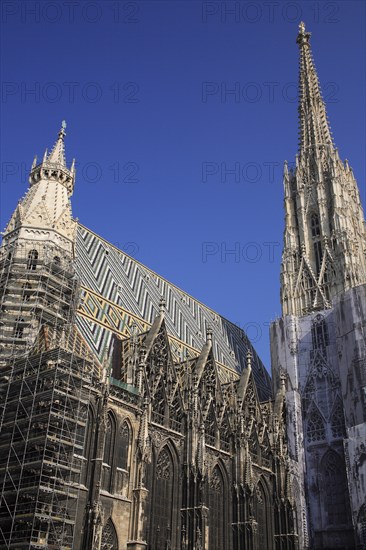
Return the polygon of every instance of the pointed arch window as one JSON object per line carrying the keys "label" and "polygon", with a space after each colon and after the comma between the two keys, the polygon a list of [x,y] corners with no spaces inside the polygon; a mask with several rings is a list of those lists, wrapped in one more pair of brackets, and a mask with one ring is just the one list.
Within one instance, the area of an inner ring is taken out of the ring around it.
{"label": "pointed arch window", "polygon": [[309,414],[307,425],[307,442],[312,443],[317,442],[325,440],[326,436],[324,423],[322,418],[318,410],[314,406]]}
{"label": "pointed arch window", "polygon": [[216,417],[213,403],[211,403],[210,407],[205,420],[205,435],[206,443],[212,446],[215,446],[216,442],[217,428]]}
{"label": "pointed arch window", "polygon": [[210,550],[221,550],[226,547],[226,542],[225,529],[226,521],[225,490],[224,479],[220,468],[216,465],[209,479],[208,485],[209,521],[209,544]]}
{"label": "pointed arch window", "polygon": [[230,450],[230,442],[231,430],[229,422],[226,414],[225,414],[220,427],[220,446],[224,451],[229,452]]}
{"label": "pointed arch window", "polygon": [[107,491],[112,492],[113,470],[114,454],[116,431],[116,424],[114,418],[111,414],[108,414],[106,426],[105,441],[104,447],[103,462],[102,488]]}
{"label": "pointed arch window", "polygon": [[101,550],[118,550],[118,543],[116,531],[113,523],[110,517],[103,529],[102,533],[101,542]]}
{"label": "pointed arch window", "polygon": [[325,351],[327,346],[329,345],[329,336],[326,321],[321,315],[317,315],[313,322],[311,331],[312,337],[312,346],[314,350],[321,350]]}
{"label": "pointed arch window", "polygon": [[324,502],[327,519],[327,525],[341,525],[347,523],[349,519],[349,509],[347,485],[345,463],[335,451],[329,450],[324,456],[321,464],[321,468],[323,480]]}
{"label": "pointed arch window", "polygon": [[318,214],[312,212],[310,220],[311,222],[311,233],[313,238],[319,237],[320,235],[320,225],[319,218]]}
{"label": "pointed arch window", "polygon": [[179,432],[181,431],[183,418],[183,409],[182,402],[178,388],[177,388],[174,395],[173,399],[171,401],[169,412],[169,424],[172,429]]}
{"label": "pointed arch window", "polygon": [[38,258],[38,251],[34,249],[31,249],[28,254],[27,269],[30,270],[36,270]]}
{"label": "pointed arch window", "polygon": [[152,417],[153,421],[164,426],[165,422],[167,413],[167,407],[165,391],[162,375],[159,381],[158,386],[154,395],[152,403]]}
{"label": "pointed arch window", "polygon": [[266,493],[261,482],[259,482],[255,490],[254,501],[254,510],[255,516],[258,526],[258,550],[266,550],[272,547],[270,543],[270,534],[269,532],[270,524],[268,520],[268,503]]}
{"label": "pointed arch window", "polygon": [[164,447],[160,453],[156,461],[152,502],[151,507],[152,515],[151,513],[150,546],[151,550],[160,550],[164,548],[170,548],[172,545],[172,538],[176,532],[177,514],[178,505],[176,501],[176,494],[174,489],[177,483],[173,459],[172,455],[168,447]]}
{"label": "pointed arch window", "polygon": [[333,409],[331,420],[331,428],[332,434],[334,438],[343,438],[345,435],[345,429],[344,414],[342,405],[339,399],[338,399]]}
{"label": "pointed arch window", "polygon": [[316,272],[317,276],[319,276],[321,268],[323,256],[323,253],[321,241],[320,221],[317,213],[312,213],[310,218],[311,234],[313,242],[314,255]]}
{"label": "pointed arch window", "polygon": [[128,469],[128,462],[130,442],[130,429],[128,424],[125,420],[120,430],[119,445],[118,443],[117,467],[126,470]]}

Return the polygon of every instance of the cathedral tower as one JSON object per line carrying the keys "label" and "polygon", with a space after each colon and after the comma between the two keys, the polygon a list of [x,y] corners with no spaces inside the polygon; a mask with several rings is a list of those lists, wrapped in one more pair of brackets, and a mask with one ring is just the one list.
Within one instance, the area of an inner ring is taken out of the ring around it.
{"label": "cathedral tower", "polygon": [[310,312],[329,308],[335,297],[345,290],[366,282],[366,234],[364,217],[356,181],[347,160],[343,163],[334,144],[310,48],[310,35],[302,22],[297,39],[300,51],[299,76],[299,148],[295,170],[288,170],[286,162],[284,172],[285,215],[284,247],[282,261],[281,284],[281,301],[283,315],[304,315]]}
{"label": "cathedral tower", "polygon": [[[69,199],[73,191],[75,176],[75,165],[74,160],[70,169],[66,166],[64,143],[66,123],[64,121],[56,142],[50,154],[45,151],[42,162],[37,164],[37,156],[33,162],[29,179],[30,186],[26,194],[17,206],[3,234],[3,240],[0,252],[0,272],[1,276],[0,289],[1,323],[0,340],[1,356],[0,365],[6,364],[8,360],[22,353],[32,345],[39,327],[44,324],[63,322],[69,314],[70,308],[69,296],[71,291],[73,271],[72,265],[76,226],[71,214],[71,207]],[[52,273],[51,278],[45,275]]]}
{"label": "cathedral tower", "polygon": [[365,331],[366,309],[366,229],[357,183],[348,162],[342,162],[335,147],[310,48],[310,34],[301,22],[297,39],[300,53],[299,74],[299,150],[294,169],[289,170],[286,162],[284,169],[285,230],[281,272],[281,293],[282,317],[271,325],[271,354],[274,384],[279,385],[281,377],[286,374],[287,390],[289,446],[292,458],[293,484],[298,490],[299,530],[304,548],[366,548],[365,476],[366,472],[365,431],[366,411],[366,344]]}
{"label": "cathedral tower", "polygon": [[73,548],[78,498],[83,464],[82,456],[90,388],[98,383],[98,369],[94,367],[94,361],[76,331],[74,325],[79,289],[73,266],[76,223],[72,220],[69,198],[73,190],[75,174],[74,165],[67,169],[64,152],[65,122],[63,124],[51,154],[46,152],[41,163],[34,160],[30,174],[30,188],[18,205],[6,229],[0,252],[0,303],[1,309],[0,358],[0,548]]}

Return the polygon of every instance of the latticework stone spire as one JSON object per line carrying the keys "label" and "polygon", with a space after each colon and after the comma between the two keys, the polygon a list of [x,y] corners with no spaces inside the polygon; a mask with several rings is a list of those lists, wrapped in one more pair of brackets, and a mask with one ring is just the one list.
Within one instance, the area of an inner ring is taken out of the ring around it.
{"label": "latticework stone spire", "polygon": [[311,33],[305,31],[305,24],[302,22],[299,26],[299,32],[297,40],[300,49],[299,72],[299,119],[300,155],[308,154],[312,154],[315,147],[319,147],[330,146],[334,148],[332,137],[327,117],[325,105],[322,96],[319,82],[312,56],[310,44],[310,39]]}
{"label": "latticework stone spire", "polygon": [[347,161],[342,162],[334,145],[310,48],[310,33],[305,31],[305,25],[301,22],[297,39],[300,51],[299,98],[299,131],[300,137],[299,152],[295,170],[288,170],[287,162],[284,169],[285,225],[281,278],[281,298],[283,314],[305,315],[313,311],[329,308],[335,296],[346,289],[366,282],[366,235],[364,217],[356,181]]}

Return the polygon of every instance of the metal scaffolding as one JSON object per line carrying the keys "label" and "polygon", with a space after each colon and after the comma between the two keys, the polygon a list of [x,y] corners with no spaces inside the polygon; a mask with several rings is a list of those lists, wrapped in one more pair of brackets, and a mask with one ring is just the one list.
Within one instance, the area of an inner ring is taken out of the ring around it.
{"label": "metal scaffolding", "polygon": [[15,251],[7,250],[0,262],[0,302],[2,322],[0,340],[2,348],[1,378],[0,383],[2,409],[0,431],[0,549],[15,549],[20,550],[42,548],[66,550],[73,548],[78,493],[83,462],[83,453],[90,391],[97,382],[98,369],[73,325],[78,288],[76,279],[69,263],[63,265],[58,257],[50,258],[47,252],[42,252],[43,259],[34,258],[35,254],[23,258]]}

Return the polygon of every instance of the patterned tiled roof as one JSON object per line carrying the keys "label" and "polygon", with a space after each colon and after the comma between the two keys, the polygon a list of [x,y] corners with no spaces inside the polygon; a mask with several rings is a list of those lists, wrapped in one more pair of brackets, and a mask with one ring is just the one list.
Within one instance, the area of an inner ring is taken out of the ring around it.
{"label": "patterned tiled roof", "polygon": [[214,355],[220,369],[220,377],[224,383],[234,379],[246,366],[246,356],[249,347],[253,353],[252,366],[260,400],[267,400],[271,393],[271,382],[270,377],[243,330],[157,274],[133,258],[106,241],[82,225],[78,224],[76,247],[76,271],[81,283],[81,301],[78,309],[77,324],[83,336],[101,361],[110,348],[113,334],[129,336],[133,327],[139,332],[148,330],[159,311],[159,302],[163,296],[166,302],[165,311],[165,319],[173,353],[177,361],[195,357],[199,354],[205,342],[207,328],[211,327],[213,334],[213,347]]}

